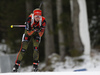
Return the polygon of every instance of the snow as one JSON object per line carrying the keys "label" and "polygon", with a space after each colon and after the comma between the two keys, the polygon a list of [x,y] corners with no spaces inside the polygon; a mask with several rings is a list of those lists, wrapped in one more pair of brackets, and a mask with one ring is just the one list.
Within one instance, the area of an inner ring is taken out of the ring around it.
{"label": "snow", "polygon": [[6,55],[4,53],[0,51],[0,56],[3,55],[1,56]]}
{"label": "snow", "polygon": [[[55,69],[54,70],[53,72],[73,72],[75,70],[81,69],[85,69],[87,70],[83,72],[99,72],[100,70],[100,52],[98,52],[94,50],[92,50],[91,55],[92,56],[87,55],[83,55],[79,57],[70,57],[66,56],[65,58],[65,62],[57,62],[55,61],[59,59],[55,57],[52,59],[52,64],[51,67]],[[28,67],[20,69],[21,71],[19,72],[32,72],[32,66],[28,66]],[[46,65],[44,63],[40,63],[39,65],[39,69],[41,69]],[[52,58],[52,56],[48,57],[50,58],[51,57]],[[44,71],[47,72],[49,71]]]}
{"label": "snow", "polygon": [[[55,67],[57,67],[53,70],[56,72],[60,72],[58,71],[63,72],[69,71],[67,72],[72,71],[79,69],[84,69],[84,68],[88,70],[86,71],[100,71],[100,53],[99,53],[95,51],[94,50],[92,54],[91,52],[91,56],[87,55],[83,55],[79,57],[73,57],[75,58],[69,57],[68,56],[64,58],[67,60],[64,62],[60,62],[53,65]],[[82,61],[83,59],[83,62],[80,62]],[[81,60],[81,61],[77,61],[80,60]]]}
{"label": "snow", "polygon": [[100,72],[26,72],[22,73],[6,73],[0,74],[1,75],[100,75]]}
{"label": "snow", "polygon": [[[50,65],[55,68],[53,72],[47,72],[49,71],[43,72],[44,71],[40,72],[32,72],[32,66],[29,66],[25,68],[20,69],[22,68],[19,69],[22,71],[15,73],[1,73],[0,75],[100,75],[100,71],[99,73],[100,69],[100,52],[98,52],[94,50],[91,52],[91,56],[87,55],[83,55],[79,57],[70,57],[66,56],[65,58],[65,62],[55,62],[57,63]],[[79,69],[86,69],[86,71],[80,71],[74,72],[74,70],[78,70]],[[40,65],[39,63],[39,68],[42,67],[46,66],[44,65],[46,64],[42,63]],[[79,59],[83,59],[85,61],[82,62],[76,61]],[[52,59],[53,63],[57,60],[57,59],[55,56],[53,60]],[[48,57],[50,58],[53,56]]]}
{"label": "snow", "polygon": [[7,45],[5,44],[0,43],[0,51],[3,51],[1,50],[6,51],[7,49]]}

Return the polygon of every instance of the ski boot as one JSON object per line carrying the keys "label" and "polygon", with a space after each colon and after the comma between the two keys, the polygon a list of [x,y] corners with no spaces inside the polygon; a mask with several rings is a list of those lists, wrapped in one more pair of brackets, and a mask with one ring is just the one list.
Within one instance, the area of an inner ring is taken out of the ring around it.
{"label": "ski boot", "polygon": [[38,70],[38,63],[33,63],[33,68],[34,72],[37,72]]}
{"label": "ski boot", "polygon": [[18,69],[20,65],[20,61],[17,61],[17,64],[16,62],[13,68],[13,72],[17,72]]}

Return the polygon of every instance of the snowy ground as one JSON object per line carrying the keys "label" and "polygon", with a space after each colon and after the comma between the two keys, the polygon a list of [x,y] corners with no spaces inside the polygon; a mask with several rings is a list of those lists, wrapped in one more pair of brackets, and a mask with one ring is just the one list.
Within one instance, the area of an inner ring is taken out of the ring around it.
{"label": "snowy ground", "polygon": [[[78,57],[74,58],[66,57],[66,62],[64,63],[60,63],[61,65],[60,64],[57,68],[56,67],[54,71],[62,71],[60,72],[67,71],[73,71],[79,69],[84,69],[84,68],[88,70],[86,71],[100,71],[100,53],[93,51],[93,53],[91,53],[91,56],[85,55]],[[79,59],[83,59],[85,61],[82,62],[76,61]]]}
{"label": "snowy ground", "polygon": [[100,72],[26,72],[22,73],[4,73],[0,74],[1,75],[100,75]]}
{"label": "snowy ground", "polygon": [[[57,60],[57,59],[55,56],[52,60],[53,65],[51,65],[54,70],[53,72],[46,71],[44,72],[45,71],[39,72],[35,73],[37,72],[32,72],[33,67],[31,66],[29,66],[25,68],[20,68],[20,72],[16,73],[1,73],[0,75],[19,75],[23,74],[27,75],[25,74],[34,75],[32,74],[39,75],[39,74],[43,75],[41,74],[46,75],[44,74],[48,75],[46,74],[50,75],[48,74],[52,75],[50,74],[54,75],[52,74],[62,75],[60,74],[67,75],[81,75],[79,74],[84,75],[82,74],[86,75],[90,75],[88,74],[95,75],[100,75],[100,71],[99,73],[100,69],[100,52],[93,51],[91,54],[91,56],[85,55],[78,57],[73,57],[75,58],[69,57],[68,56],[64,58],[67,60],[64,62],[56,62],[55,64],[55,60]],[[43,68],[45,65],[44,63],[40,63],[39,65],[39,69]],[[75,72],[74,70],[79,70],[80,69],[85,69],[86,71]],[[53,55],[55,55],[54,53]],[[82,61],[84,62],[81,62]]]}
{"label": "snowy ground", "polygon": [[[58,62],[54,63],[56,62],[54,61],[58,59],[56,57],[52,59],[52,64],[54,64],[50,66],[52,66],[53,69],[54,67],[54,72],[73,72],[74,70],[83,69],[87,69],[85,70],[89,72],[94,71],[98,71],[99,73],[100,69],[100,53],[95,51],[92,51],[91,56],[85,55],[78,57],[73,57],[75,58],[69,57],[68,56],[64,58],[67,60],[64,62]],[[26,72],[31,72],[32,70],[32,66],[31,66],[21,69],[21,72],[25,71]],[[39,69],[40,69],[46,65],[43,63],[39,65]]]}
{"label": "snowy ground", "polygon": [[[78,69],[87,69],[87,71],[100,71],[100,53],[97,52],[95,52],[93,54],[91,54],[91,56],[88,56],[88,55],[84,55],[80,57],[72,58],[71,57],[67,57],[65,58],[66,60],[65,63],[59,63],[55,65],[57,68],[55,68],[55,70],[53,70],[57,72],[58,71],[64,72],[64,71],[73,71]],[[56,66],[59,65],[58,67]],[[81,62],[83,60],[83,62]],[[76,60],[79,60],[79,61]],[[80,61],[80,62],[79,61]]]}

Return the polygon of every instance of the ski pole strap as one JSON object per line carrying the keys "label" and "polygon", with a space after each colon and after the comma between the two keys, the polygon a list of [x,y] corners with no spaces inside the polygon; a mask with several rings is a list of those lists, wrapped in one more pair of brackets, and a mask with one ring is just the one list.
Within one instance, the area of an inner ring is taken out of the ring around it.
{"label": "ski pole strap", "polygon": [[38,63],[33,63],[33,65],[38,65]]}
{"label": "ski pole strap", "polygon": [[16,63],[15,64],[19,66],[21,65],[17,63]]}

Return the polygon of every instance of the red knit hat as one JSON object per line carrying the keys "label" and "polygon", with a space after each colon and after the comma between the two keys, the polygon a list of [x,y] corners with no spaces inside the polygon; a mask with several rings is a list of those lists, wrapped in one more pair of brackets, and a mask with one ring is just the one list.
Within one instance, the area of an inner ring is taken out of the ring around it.
{"label": "red knit hat", "polygon": [[33,11],[34,15],[40,15],[41,16],[42,15],[42,11],[40,9],[36,9]]}

